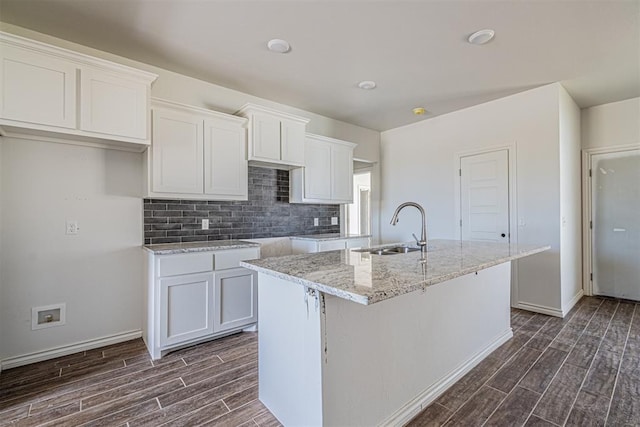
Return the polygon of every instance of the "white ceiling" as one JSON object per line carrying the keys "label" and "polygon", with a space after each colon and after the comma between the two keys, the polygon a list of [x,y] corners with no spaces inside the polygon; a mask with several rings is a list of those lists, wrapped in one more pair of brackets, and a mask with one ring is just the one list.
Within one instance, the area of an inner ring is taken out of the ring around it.
{"label": "white ceiling", "polygon": [[[640,1],[549,1],[527,0],[499,1],[331,1],[99,0],[0,0],[0,20],[191,76],[237,90],[372,129],[385,130],[560,80],[581,108],[640,96]],[[496,30],[496,38],[485,46],[474,46],[465,41],[469,34],[484,27]],[[284,38],[292,44],[292,52],[282,55],[268,52],[266,42],[272,38]],[[371,92],[357,89],[359,80],[375,80],[379,87]],[[430,114],[422,117],[412,116],[412,107],[424,106]]]}

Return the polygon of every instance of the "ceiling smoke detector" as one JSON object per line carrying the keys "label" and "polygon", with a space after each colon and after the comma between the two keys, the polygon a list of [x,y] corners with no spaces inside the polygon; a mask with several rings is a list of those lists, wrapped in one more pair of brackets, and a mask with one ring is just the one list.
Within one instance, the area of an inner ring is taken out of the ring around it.
{"label": "ceiling smoke detector", "polygon": [[377,85],[376,84],[374,81],[362,81],[358,83],[358,87],[364,90],[370,90],[375,89]]}
{"label": "ceiling smoke detector", "polygon": [[468,37],[468,42],[472,44],[479,45],[485,44],[492,40],[495,35],[495,31],[491,29],[484,29],[476,32],[472,34]]}
{"label": "ceiling smoke detector", "polygon": [[273,52],[280,53],[285,54],[283,53],[288,53],[291,49],[291,47],[289,43],[285,40],[279,39],[271,39],[267,44],[268,49],[272,51]]}

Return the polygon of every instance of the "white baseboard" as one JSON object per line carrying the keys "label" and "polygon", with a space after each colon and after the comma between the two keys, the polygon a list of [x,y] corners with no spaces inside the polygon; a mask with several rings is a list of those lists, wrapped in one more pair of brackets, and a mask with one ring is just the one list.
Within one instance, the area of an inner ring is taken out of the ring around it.
{"label": "white baseboard", "polygon": [[518,302],[514,307],[517,308],[528,311],[549,315],[556,317],[563,318],[564,316],[563,311],[556,308],[545,306],[529,303],[522,302]]}
{"label": "white baseboard", "polygon": [[118,343],[142,337],[142,333],[139,329],[96,339],[86,341],[33,353],[7,358],[0,361],[0,371],[12,368],[55,358]]}
{"label": "white baseboard", "polygon": [[572,299],[569,303],[563,306],[562,311],[562,317],[566,316],[567,313],[576,305],[579,300],[583,297],[584,293],[583,289],[580,289],[579,291]]}
{"label": "white baseboard", "polygon": [[509,329],[499,336],[485,348],[452,371],[441,380],[422,392],[412,400],[399,409],[381,424],[383,426],[404,426],[421,411],[434,401],[450,387],[483,360],[492,352],[514,335],[510,327]]}

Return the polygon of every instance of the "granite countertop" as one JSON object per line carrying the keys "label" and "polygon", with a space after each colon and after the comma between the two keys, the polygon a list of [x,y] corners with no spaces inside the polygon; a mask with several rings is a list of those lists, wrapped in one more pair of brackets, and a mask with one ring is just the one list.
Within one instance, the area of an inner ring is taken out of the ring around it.
{"label": "granite countertop", "polygon": [[344,239],[368,238],[372,236],[369,234],[353,234],[331,233],[326,234],[304,235],[290,236],[290,239],[303,240],[320,241],[324,241]]}
{"label": "granite countertop", "polygon": [[551,246],[535,245],[522,245],[488,242],[449,240],[430,240],[428,253],[424,257],[420,251],[393,255],[372,255],[366,250],[343,250],[272,258],[240,262],[241,266],[263,273],[284,279],[332,295],[366,305],[382,301],[499,264],[548,250]]}
{"label": "granite countertop", "polygon": [[260,247],[261,244],[239,240],[217,240],[215,241],[180,243],[165,244],[143,245],[144,249],[157,255],[161,255],[185,253],[223,250],[256,247]]}

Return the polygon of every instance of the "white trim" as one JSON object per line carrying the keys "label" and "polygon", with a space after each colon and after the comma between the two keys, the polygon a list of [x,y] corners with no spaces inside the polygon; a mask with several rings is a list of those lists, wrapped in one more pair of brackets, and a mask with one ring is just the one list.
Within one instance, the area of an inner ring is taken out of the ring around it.
{"label": "white trim", "polygon": [[584,293],[583,289],[580,289],[577,293],[568,304],[564,305],[562,308],[563,317],[576,305],[579,300],[583,297]]}
{"label": "white trim", "polygon": [[382,423],[381,426],[394,426],[405,425],[420,412],[433,402],[450,387],[501,345],[510,339],[514,335],[510,327],[509,329],[499,336],[484,349],[453,370],[452,372],[442,377],[444,378],[422,392],[412,400],[399,409]]}
{"label": "white trim", "polygon": [[142,337],[142,330],[135,330],[109,336],[54,348],[51,349],[3,359],[0,363],[1,370],[4,370],[29,364],[47,360],[88,350],[118,343]]}
{"label": "white trim", "polygon": [[591,281],[592,267],[592,233],[589,225],[592,218],[592,203],[591,196],[592,192],[591,179],[589,175],[593,155],[600,154],[604,154],[627,151],[640,149],[640,143],[636,144],[629,144],[600,148],[590,148],[582,150],[582,192],[583,254],[582,258],[583,262],[583,290],[585,295],[590,296],[594,295],[593,290],[593,282]]}
{"label": "white trim", "polygon": [[556,308],[540,305],[522,302],[518,302],[513,306],[516,308],[528,311],[549,315],[556,317],[564,318],[563,311]]}
{"label": "white trim", "polygon": [[[471,156],[504,150],[508,151],[509,207],[509,242],[518,244],[517,185],[517,142],[512,142],[514,143],[456,152],[454,155],[454,181],[455,185],[454,190],[454,238],[461,239],[461,228],[460,224],[461,218],[461,178],[459,174],[462,157]],[[518,276],[517,272],[518,260],[512,261],[511,284],[511,306],[516,307],[518,303]]]}
{"label": "white trim", "polygon": [[245,128],[247,127],[248,122],[247,118],[199,107],[189,105],[155,97],[151,97],[151,109],[158,108],[166,108],[179,111],[188,114],[192,114],[203,115],[207,118],[214,118],[227,121],[238,124]]}

